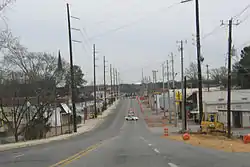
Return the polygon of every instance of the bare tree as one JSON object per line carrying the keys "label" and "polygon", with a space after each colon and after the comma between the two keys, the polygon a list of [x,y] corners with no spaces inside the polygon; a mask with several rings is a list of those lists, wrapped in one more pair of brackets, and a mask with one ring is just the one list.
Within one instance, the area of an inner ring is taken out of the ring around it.
{"label": "bare tree", "polygon": [[33,139],[40,138],[43,131],[47,132],[46,128],[50,128],[48,123],[50,116],[51,118],[52,112],[48,102],[44,102],[42,103],[39,99],[39,95],[38,97],[37,104],[30,104],[29,99],[30,98],[21,98],[17,97],[17,93],[15,91],[15,96],[11,99],[11,103],[8,102],[8,99],[5,103],[1,98],[0,108],[1,107],[0,111],[1,115],[0,121],[5,125],[7,125],[8,130],[12,132],[16,142],[20,141],[19,140],[19,136],[21,135],[25,136],[25,139]]}
{"label": "bare tree", "polygon": [[[21,105],[19,99],[16,99],[16,93],[15,96],[12,100],[13,107],[12,107],[9,109],[4,109],[7,108],[3,106],[3,103],[1,99],[1,112],[2,118],[0,118],[2,123],[4,123],[13,134],[15,138],[15,141],[18,142],[18,137],[20,134],[19,128],[24,117],[24,115],[27,111],[25,106],[25,102],[22,104]],[[27,101],[27,99],[24,100]],[[10,111],[5,111],[8,110]]]}
{"label": "bare tree", "polygon": [[[7,45],[7,48],[4,49],[4,57],[2,63],[2,67],[4,72],[5,70],[7,74],[13,71],[23,73],[26,79],[32,82],[33,81],[48,79],[55,79],[55,75],[58,74],[62,75],[61,77],[65,76],[66,72],[59,73],[55,73],[55,72],[57,68],[57,58],[51,55],[51,54],[39,52],[28,52],[26,48],[25,48],[20,44],[18,40],[14,40],[13,43]],[[68,68],[68,64],[64,61],[63,60],[63,64],[66,69],[62,69],[65,70]]]}
{"label": "bare tree", "polygon": [[198,79],[198,71],[197,64],[193,62],[191,62],[188,68],[185,69],[185,74],[189,80],[190,80],[194,81]]}
{"label": "bare tree", "polygon": [[222,66],[222,67],[211,69],[210,75],[212,80],[214,80],[214,82],[218,84],[223,83],[221,84],[226,84],[227,78],[227,68]]}

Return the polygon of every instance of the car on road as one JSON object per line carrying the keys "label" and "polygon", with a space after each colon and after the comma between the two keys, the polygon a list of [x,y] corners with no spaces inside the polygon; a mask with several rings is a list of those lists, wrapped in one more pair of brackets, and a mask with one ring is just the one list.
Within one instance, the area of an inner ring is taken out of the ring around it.
{"label": "car on road", "polygon": [[125,117],[125,120],[128,121],[137,121],[138,119],[138,117],[133,114],[127,114],[129,115]]}
{"label": "car on road", "polygon": [[128,112],[128,115],[133,115],[131,114],[135,115],[135,113],[131,108]]}

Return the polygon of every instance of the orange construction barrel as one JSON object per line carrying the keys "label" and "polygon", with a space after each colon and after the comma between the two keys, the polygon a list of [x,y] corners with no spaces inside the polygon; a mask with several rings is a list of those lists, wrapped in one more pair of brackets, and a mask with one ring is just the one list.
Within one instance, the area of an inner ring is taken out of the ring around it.
{"label": "orange construction barrel", "polygon": [[164,136],[168,136],[168,128],[164,128]]}
{"label": "orange construction barrel", "polygon": [[250,143],[250,134],[246,135],[243,137],[243,142],[246,144]]}
{"label": "orange construction barrel", "polygon": [[183,140],[189,140],[190,139],[190,135],[188,133],[184,133],[182,136]]}

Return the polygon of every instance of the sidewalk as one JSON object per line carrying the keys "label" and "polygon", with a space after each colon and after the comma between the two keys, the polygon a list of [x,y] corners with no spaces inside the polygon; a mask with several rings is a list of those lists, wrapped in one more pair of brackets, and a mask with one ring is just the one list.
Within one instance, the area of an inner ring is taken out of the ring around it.
{"label": "sidewalk", "polygon": [[18,148],[26,147],[31,146],[48,143],[53,141],[57,141],[66,139],[71,137],[76,136],[81,134],[92,130],[102,124],[105,119],[109,114],[113,112],[120,100],[118,100],[106,110],[100,115],[95,119],[86,120],[85,124],[81,124],[77,126],[80,128],[78,128],[76,133],[66,134],[43,139],[38,140],[34,140],[22,142],[6,144],[0,145],[0,151],[3,151]]}

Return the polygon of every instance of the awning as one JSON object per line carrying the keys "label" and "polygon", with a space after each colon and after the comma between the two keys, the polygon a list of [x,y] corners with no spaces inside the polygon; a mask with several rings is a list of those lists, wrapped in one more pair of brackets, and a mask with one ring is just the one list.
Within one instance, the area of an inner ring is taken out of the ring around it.
{"label": "awning", "polygon": [[68,115],[70,113],[71,115],[72,112],[68,106],[67,104],[63,103],[61,103],[61,105],[65,113],[66,112]]}

